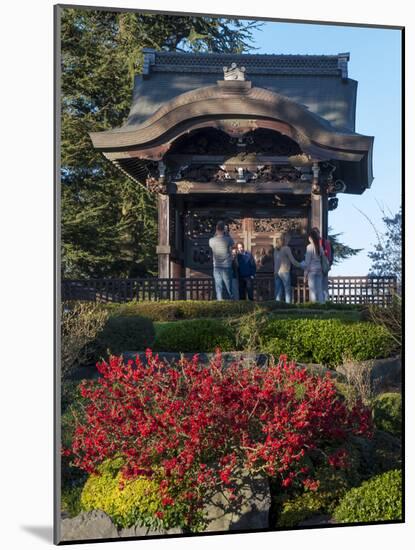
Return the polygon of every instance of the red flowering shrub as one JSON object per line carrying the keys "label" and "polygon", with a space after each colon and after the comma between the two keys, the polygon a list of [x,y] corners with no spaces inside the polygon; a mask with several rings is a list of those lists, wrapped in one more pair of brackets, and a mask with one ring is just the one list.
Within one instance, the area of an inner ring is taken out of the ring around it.
{"label": "red flowering shrub", "polygon": [[[359,404],[350,411],[339,396],[331,377],[314,377],[281,357],[279,363],[266,368],[247,366],[237,362],[225,368],[219,351],[209,366],[199,366],[197,355],[190,361],[182,360],[176,365],[166,365],[148,350],[146,366],[138,359],[124,364],[122,358],[113,357],[97,366],[101,376],[98,381],[82,383],[81,392],[87,402],[84,418],[79,418],[71,449],[63,452],[72,455],[74,465],[92,474],[106,458],[123,457],[122,475],[127,479],[143,475],[159,480],[163,504],[166,508],[179,500],[188,504],[187,522],[190,527],[208,492],[227,487],[232,498],[234,483],[242,469],[278,479],[284,488],[296,483],[315,491],[319,483],[313,476],[315,465],[325,463],[335,467],[347,467],[347,454],[343,446],[351,434],[370,435],[371,429],[370,411]],[[163,517],[163,510],[157,512],[157,517]]]}

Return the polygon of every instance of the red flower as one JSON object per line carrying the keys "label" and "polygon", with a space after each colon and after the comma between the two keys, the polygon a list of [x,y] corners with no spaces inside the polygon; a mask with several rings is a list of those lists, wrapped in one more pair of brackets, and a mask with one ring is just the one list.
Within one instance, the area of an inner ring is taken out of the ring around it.
{"label": "red flower", "polygon": [[[121,457],[123,461],[123,477],[130,480],[142,474],[159,482],[163,507],[173,505],[176,501],[187,503],[191,517],[203,503],[204,495],[218,486],[227,487],[242,468],[278,478],[284,488],[301,481],[307,489],[314,490],[319,486],[313,476],[312,457],[316,449],[323,450],[328,446],[340,448],[352,434],[370,436],[372,430],[370,411],[360,403],[350,411],[338,397],[335,384],[330,378],[313,376],[281,356],[278,364],[265,369],[256,365],[248,366],[241,361],[224,367],[221,354],[217,353],[209,366],[200,365],[197,356],[190,360],[181,359],[179,364],[167,365],[148,349],[144,366],[137,357],[134,363],[115,356],[97,365],[100,376],[97,380],[83,382],[80,388],[86,402],[85,413],[76,426],[70,452],[62,448],[63,457],[71,455],[73,464],[87,472],[94,472],[104,460]],[[334,467],[347,467],[347,455],[342,448],[328,456],[327,463]],[[163,519],[163,511],[158,511],[156,516]],[[303,391],[295,392],[300,383]]]}

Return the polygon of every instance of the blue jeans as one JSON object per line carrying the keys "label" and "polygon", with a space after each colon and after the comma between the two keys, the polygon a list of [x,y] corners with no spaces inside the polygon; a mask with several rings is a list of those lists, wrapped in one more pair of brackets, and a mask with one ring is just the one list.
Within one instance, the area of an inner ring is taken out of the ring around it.
{"label": "blue jeans", "polygon": [[323,276],[321,272],[310,272],[308,275],[309,297],[309,302],[315,302],[324,303],[323,290],[322,284],[323,282]]}
{"label": "blue jeans", "polygon": [[328,282],[328,274],[324,275],[323,273],[322,278],[322,286],[323,298],[324,302],[329,301],[330,295],[329,297]]}
{"label": "blue jeans", "polygon": [[224,285],[228,294],[228,298],[231,298],[233,294],[232,291],[232,278],[233,274],[232,267],[214,267],[213,270],[214,284],[215,282],[216,300],[223,300],[223,285]]}
{"label": "blue jeans", "polygon": [[279,272],[275,279],[275,299],[279,301],[283,301],[283,297],[285,296],[285,302],[290,304],[292,300],[291,289],[291,281],[290,272]]}

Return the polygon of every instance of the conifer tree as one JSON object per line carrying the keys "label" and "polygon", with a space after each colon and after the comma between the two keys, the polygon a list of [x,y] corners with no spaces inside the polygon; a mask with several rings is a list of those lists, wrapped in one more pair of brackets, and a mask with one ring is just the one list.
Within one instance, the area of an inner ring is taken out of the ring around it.
{"label": "conifer tree", "polygon": [[135,277],[157,275],[157,260],[155,250],[157,238],[157,215],[156,198],[140,186],[124,176],[93,148],[88,133],[121,126],[128,113],[132,94],[134,75],[142,71],[142,48],[149,47],[161,50],[228,52],[242,53],[252,49],[252,32],[259,23],[234,19],[134,13],[63,7],[61,21],[62,78],[61,83],[62,116],[61,121],[61,230],[63,278],[103,277]]}

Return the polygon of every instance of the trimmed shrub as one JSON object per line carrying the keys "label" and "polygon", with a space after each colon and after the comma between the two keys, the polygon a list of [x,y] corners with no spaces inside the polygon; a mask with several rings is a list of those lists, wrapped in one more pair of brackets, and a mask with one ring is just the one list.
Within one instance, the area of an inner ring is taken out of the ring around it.
{"label": "trimmed shrub", "polygon": [[155,514],[161,507],[161,497],[158,490],[158,483],[142,476],[132,480],[124,480],[120,471],[122,460],[106,460],[99,468],[99,473],[90,475],[81,492],[80,503],[81,507],[84,511],[101,510],[111,517],[117,527],[129,527],[136,524],[155,527]]}
{"label": "trimmed shrub", "polygon": [[214,352],[218,347],[223,351],[231,351],[235,349],[235,340],[233,332],[226,322],[216,319],[203,319],[199,320],[193,320],[179,321],[168,323],[156,323],[156,336],[153,348],[158,351],[183,352]]}
{"label": "trimmed shrub", "polygon": [[360,361],[370,359],[386,357],[392,353],[393,343],[389,333],[382,327],[369,322],[350,323],[335,319],[320,320],[312,319],[299,319],[295,320],[271,320],[263,333],[262,338],[261,351],[271,353],[276,356],[285,354],[295,361],[317,363],[332,367],[342,364],[345,357]]}
{"label": "trimmed shrub", "polygon": [[359,315],[362,310],[362,306],[343,304],[318,304],[314,303],[296,304],[288,304],[284,302],[268,301],[262,302],[238,301],[162,301],[158,302],[150,301],[133,301],[122,304],[110,304],[105,306],[109,312],[111,316],[139,316],[146,317],[154,321],[171,321],[175,320],[220,317],[225,318],[238,316],[258,310],[265,312],[282,313],[288,315],[307,314],[311,311],[319,311],[323,314],[335,311]]}
{"label": "trimmed shrub", "polygon": [[402,476],[400,470],[392,470],[375,477],[363,483],[360,487],[352,489],[342,498],[339,505],[334,512],[335,522],[344,523],[402,520]]}
{"label": "trimmed shrub", "polygon": [[373,404],[373,414],[374,422],[377,428],[393,435],[400,436],[402,431],[402,398],[400,393],[384,393],[376,397]]}
{"label": "trimmed shrub", "polygon": [[253,310],[256,304],[248,301],[192,301],[187,301],[131,302],[120,305],[113,305],[109,306],[111,315],[133,316],[137,315],[148,318],[154,321],[169,321],[189,319],[220,317],[226,318],[240,315]]}
{"label": "trimmed shrub", "polygon": [[94,359],[108,355],[108,351],[112,354],[120,354],[127,351],[137,351],[145,349],[152,346],[155,335],[155,331],[152,321],[148,318],[136,316],[111,316],[107,322],[104,328],[98,336],[95,342],[95,354]]}

